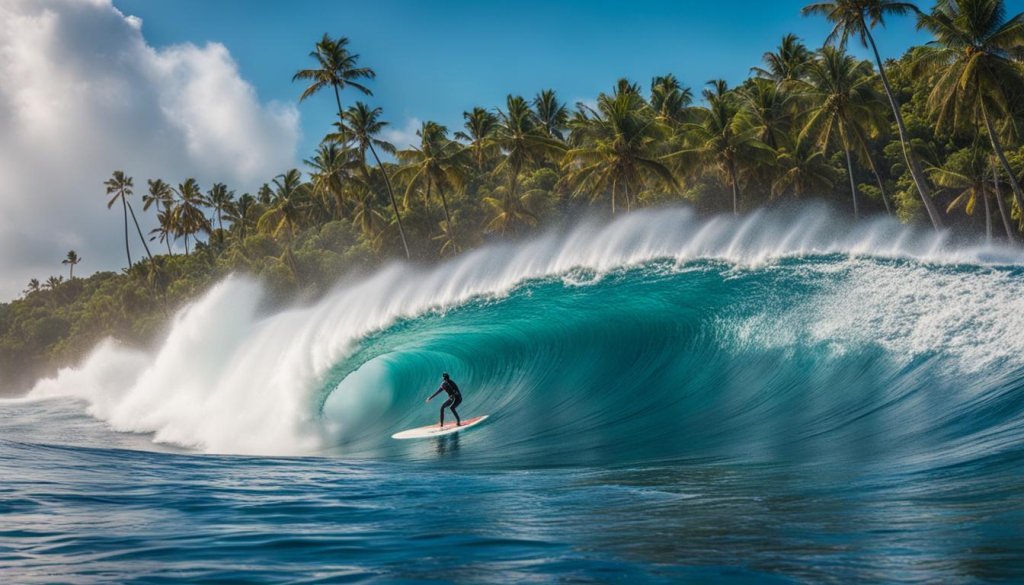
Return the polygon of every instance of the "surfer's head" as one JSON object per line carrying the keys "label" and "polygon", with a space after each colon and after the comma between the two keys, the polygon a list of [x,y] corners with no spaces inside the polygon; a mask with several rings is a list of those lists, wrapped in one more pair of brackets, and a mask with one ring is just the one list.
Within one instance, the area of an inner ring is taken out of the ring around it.
{"label": "surfer's head", "polygon": [[445,371],[442,375],[442,378],[446,380],[450,379],[449,378],[449,374],[446,372]]}

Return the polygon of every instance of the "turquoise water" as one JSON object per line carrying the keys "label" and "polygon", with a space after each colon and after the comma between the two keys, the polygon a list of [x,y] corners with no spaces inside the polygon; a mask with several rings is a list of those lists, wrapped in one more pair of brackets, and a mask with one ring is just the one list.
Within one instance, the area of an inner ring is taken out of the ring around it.
{"label": "turquoise water", "polygon": [[[576,236],[493,251],[424,272],[396,266],[314,304],[267,316],[258,310],[258,286],[231,279],[179,317],[163,345],[151,353],[104,345],[84,364],[39,385],[26,400],[0,402],[0,570],[7,582],[286,582],[404,581],[902,582],[1014,582],[1024,574],[1024,267],[991,250],[966,254],[964,248],[906,236],[897,253],[879,248],[888,223],[850,237],[849,244],[794,245],[757,235],[760,218],[749,229],[751,239],[707,240],[708,223],[667,244],[687,253],[648,247],[647,230],[619,221],[581,246]],[[492,415],[484,425],[463,434],[420,441],[391,441],[391,433],[435,420],[440,401],[424,404],[447,370],[464,390],[463,416]],[[596,246],[604,252],[567,258],[565,251]]]}

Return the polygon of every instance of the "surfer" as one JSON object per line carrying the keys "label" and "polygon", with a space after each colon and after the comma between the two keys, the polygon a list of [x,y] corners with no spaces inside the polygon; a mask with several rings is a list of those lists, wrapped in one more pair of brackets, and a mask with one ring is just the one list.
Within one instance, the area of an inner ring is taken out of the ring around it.
{"label": "surfer", "polygon": [[439,388],[426,401],[427,403],[443,391],[447,393],[448,398],[443,404],[440,410],[440,427],[444,427],[444,421],[445,409],[449,408],[455,417],[457,422],[457,426],[461,426],[461,420],[455,408],[462,402],[461,393],[456,383],[450,379],[448,372],[441,375],[443,379]]}

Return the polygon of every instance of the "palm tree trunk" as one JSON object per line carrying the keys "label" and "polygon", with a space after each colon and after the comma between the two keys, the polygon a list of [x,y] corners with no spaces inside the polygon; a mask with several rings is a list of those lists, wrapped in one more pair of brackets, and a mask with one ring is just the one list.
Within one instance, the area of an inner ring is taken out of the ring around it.
{"label": "palm tree trunk", "polygon": [[1022,194],[1021,187],[1017,180],[1013,170],[1005,156],[1001,143],[995,130],[987,108],[983,98],[981,101],[981,107],[987,131],[992,145],[1003,168],[1008,176],[1009,180],[1019,212],[1024,216],[1024,194]]}
{"label": "palm tree trunk", "polygon": [[734,215],[738,215],[738,199],[739,195],[738,188],[738,179],[734,161],[730,161],[729,166],[729,170],[732,189],[733,203],[733,209]]}
{"label": "palm tree trunk", "polygon": [[932,199],[924,176],[916,159],[908,144],[907,132],[898,101],[889,82],[884,66],[870,30],[862,19],[861,25],[873,51],[879,70],[880,76],[896,120],[904,157],[928,215],[933,225],[934,229],[939,230],[943,227],[942,219]]}
{"label": "palm tree trunk", "polygon": [[[169,256],[173,256],[170,244],[170,227],[169,229],[170,220],[168,220],[168,225],[166,226],[161,223],[161,227],[164,231],[163,238],[166,244]],[[165,217],[170,217],[171,212],[171,208],[170,203],[164,206]]]}
{"label": "palm tree trunk", "polygon": [[847,164],[848,174],[853,203],[854,215],[855,220],[859,218],[859,211],[857,197],[857,192],[854,178],[852,162],[850,151],[846,138],[845,132],[841,132],[845,156]]}
{"label": "palm tree trunk", "polygon": [[867,159],[871,170],[879,187],[881,195],[887,214],[892,215],[892,211],[885,189],[884,183],[877,168],[877,166],[869,151],[868,150]]}
{"label": "palm tree trunk", "polygon": [[336,84],[332,84],[334,91],[338,112],[339,122],[343,122],[344,118],[342,106],[340,100],[340,94],[338,86]]}
{"label": "palm tree trunk", "polygon": [[386,185],[396,218],[405,252],[407,259],[411,259],[411,257],[407,243],[405,234],[397,204],[388,175],[371,143],[369,148],[376,162],[384,177]]}
{"label": "palm tree trunk", "polygon": [[455,234],[452,225],[448,206],[445,193],[441,185],[438,185],[438,191],[442,201],[449,234],[454,252],[458,254],[458,247],[456,241]]}
{"label": "palm tree trunk", "polygon": [[985,215],[986,237],[986,244],[991,244],[992,238],[992,222],[988,190],[982,185],[981,191],[983,198]]}
{"label": "palm tree trunk", "polygon": [[1016,239],[1012,227],[1010,217],[1006,209],[1005,202],[1002,196],[999,178],[998,166],[993,165],[993,177],[996,200],[1004,226],[1009,244],[1016,244]]}
{"label": "palm tree trunk", "polygon": [[139,237],[143,244],[148,257],[152,263],[153,258],[145,239],[142,233],[133,209],[129,202],[127,206],[130,212]]}
{"label": "palm tree trunk", "polygon": [[128,268],[130,269],[132,265],[128,236],[127,208],[126,199],[122,190],[121,196],[123,207],[124,225],[124,229],[126,252],[128,260]]}

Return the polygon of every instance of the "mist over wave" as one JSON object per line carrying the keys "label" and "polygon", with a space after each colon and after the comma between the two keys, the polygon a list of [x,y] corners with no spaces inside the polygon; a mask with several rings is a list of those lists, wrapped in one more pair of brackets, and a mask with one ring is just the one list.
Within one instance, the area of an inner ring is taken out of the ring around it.
{"label": "mist over wave", "polygon": [[153,439],[213,453],[258,454],[340,454],[348,456],[416,458],[427,454],[423,445],[398,445],[387,437],[394,431],[435,420],[437,404],[421,405],[442,370],[450,370],[466,392],[465,415],[492,413],[488,426],[461,439],[501,446],[476,461],[497,464],[623,463],[681,457],[789,458],[898,456],[914,461],[967,456],[985,447],[1018,444],[1021,409],[1008,393],[1021,379],[1024,350],[1024,257],[1014,250],[951,242],[947,235],[910,228],[884,218],[854,224],[823,209],[700,219],[691,210],[674,208],[631,213],[606,224],[591,223],[521,243],[489,246],[431,268],[394,264],[360,281],[344,282],[318,302],[268,315],[260,314],[260,285],[242,277],[230,277],[177,315],[164,342],[152,353],[103,342],[84,363],[36,384],[29,399],[77,398],[88,403],[88,413],[119,431],[153,433]]}

